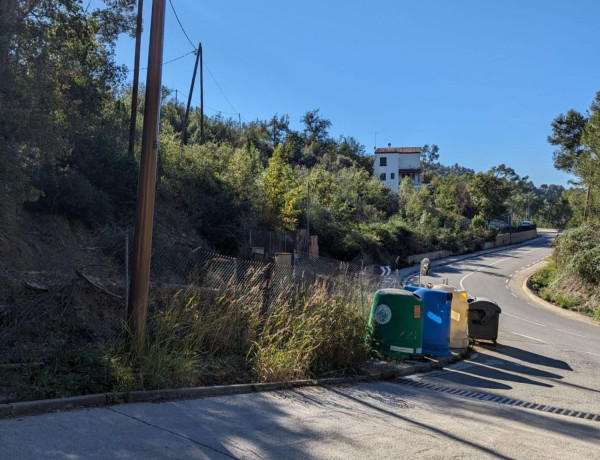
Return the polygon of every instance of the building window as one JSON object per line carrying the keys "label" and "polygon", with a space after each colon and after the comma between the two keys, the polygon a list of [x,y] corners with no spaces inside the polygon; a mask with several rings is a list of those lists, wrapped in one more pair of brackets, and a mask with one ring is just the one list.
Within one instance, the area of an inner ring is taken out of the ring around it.
{"label": "building window", "polygon": [[382,165],[383,167],[387,166],[387,157],[380,157],[379,160],[379,164],[380,168]]}
{"label": "building window", "polygon": [[395,179],[395,173],[392,172],[390,175],[390,179],[393,180]]}
{"label": "building window", "polygon": [[385,181],[386,179],[386,174],[385,172],[380,174],[380,179],[381,181]]}

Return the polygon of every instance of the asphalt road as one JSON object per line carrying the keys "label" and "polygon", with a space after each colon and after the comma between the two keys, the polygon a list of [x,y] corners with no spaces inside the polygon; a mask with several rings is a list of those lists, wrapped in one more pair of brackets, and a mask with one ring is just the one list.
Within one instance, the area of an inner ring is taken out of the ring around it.
{"label": "asphalt road", "polygon": [[497,348],[482,342],[477,347],[478,354],[476,358],[465,361],[449,371],[432,374],[425,377],[431,381],[445,382],[457,386],[474,388],[505,396],[588,413],[600,414],[600,325],[577,315],[564,315],[560,309],[540,306],[523,294],[522,285],[525,279],[519,276],[522,270],[551,254],[550,242],[556,235],[544,232],[541,237],[527,244],[450,265],[436,268],[431,277],[424,277],[422,281],[435,283],[447,278],[450,284],[464,288],[472,295],[487,297],[496,301],[502,309]]}
{"label": "asphalt road", "polygon": [[334,459],[393,458],[541,458],[597,458],[600,451],[600,395],[598,326],[564,317],[553,310],[537,307],[520,298],[519,282],[510,282],[512,274],[550,253],[546,237],[522,246],[441,267],[434,275],[466,288],[475,295],[484,295],[497,301],[503,309],[498,347],[478,346],[477,357],[457,364],[448,370],[391,381],[325,388],[312,387],[283,391],[151,404],[132,404],[51,414],[0,421],[0,459],[145,459],[266,458],[285,459],[330,458]]}

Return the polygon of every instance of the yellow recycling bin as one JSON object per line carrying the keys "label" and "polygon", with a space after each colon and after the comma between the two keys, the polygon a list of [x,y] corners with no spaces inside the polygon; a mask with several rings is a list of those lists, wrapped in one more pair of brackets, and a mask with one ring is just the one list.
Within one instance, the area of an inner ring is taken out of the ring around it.
{"label": "yellow recycling bin", "polygon": [[467,348],[469,343],[468,334],[468,310],[469,306],[467,301],[468,297],[467,291],[459,290],[453,286],[445,284],[440,284],[432,287],[432,289],[442,290],[453,293],[451,308],[450,340],[449,345],[450,348]]}

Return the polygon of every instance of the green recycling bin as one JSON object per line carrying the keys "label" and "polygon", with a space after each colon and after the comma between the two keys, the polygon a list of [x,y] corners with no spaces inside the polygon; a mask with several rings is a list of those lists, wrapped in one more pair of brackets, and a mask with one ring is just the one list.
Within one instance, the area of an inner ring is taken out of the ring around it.
{"label": "green recycling bin", "polygon": [[379,354],[387,357],[403,359],[422,355],[423,325],[423,303],[420,297],[411,292],[399,289],[382,289],[375,293],[368,323],[368,334],[367,339],[372,348]]}

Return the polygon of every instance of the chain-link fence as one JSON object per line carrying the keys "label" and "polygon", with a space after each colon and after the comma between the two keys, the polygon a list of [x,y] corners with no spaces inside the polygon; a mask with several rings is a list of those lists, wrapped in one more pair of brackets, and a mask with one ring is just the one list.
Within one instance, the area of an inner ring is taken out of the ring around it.
{"label": "chain-link fence", "polygon": [[[258,260],[226,256],[198,246],[198,242],[181,234],[171,234],[161,231],[156,233],[153,241],[150,283],[150,302],[155,304],[162,299],[169,299],[180,290],[201,297],[207,304],[226,295],[249,308],[259,308],[264,315],[279,303],[293,303],[296,298],[310,298],[316,287],[350,305],[354,305],[365,317],[369,312],[374,292],[380,288],[401,287],[400,280],[396,275],[380,276],[378,266],[363,266],[295,251],[270,257],[267,253]],[[91,312],[100,317],[93,327],[104,327],[104,323],[114,325],[126,319],[133,239],[132,228],[104,228],[92,234],[86,231],[75,233],[67,253],[52,253],[35,259],[36,265],[25,271],[18,271],[0,266],[0,349],[35,324],[46,324],[50,330],[56,321],[67,320],[69,315],[87,315]],[[78,302],[90,302],[95,306],[87,312],[77,307]],[[74,282],[78,278],[85,285],[83,290]],[[40,245],[40,254],[49,250]]]}
{"label": "chain-link fence", "polygon": [[[255,260],[250,257],[230,257],[197,246],[197,241],[157,231],[153,241],[150,283],[151,297],[159,293],[191,288],[199,289],[204,296],[219,295],[230,291],[259,294],[268,305],[281,295],[293,292],[298,294],[314,286],[325,287],[331,295],[341,296],[361,305],[362,310],[367,312],[374,292],[381,287],[400,287],[397,276],[380,276],[377,267],[354,264],[297,251],[290,240],[286,243],[293,246],[288,252],[271,257],[268,252]],[[92,234],[82,232],[78,235],[70,252],[60,261],[55,254],[48,258],[48,265],[38,267],[24,274],[29,284],[36,283],[44,287],[53,279],[60,280],[60,284],[66,284],[76,276],[108,295],[122,301],[126,310],[133,241],[133,232],[131,228],[104,228]],[[287,237],[282,233],[278,241],[281,245],[284,238],[290,238],[291,233],[287,231]],[[271,242],[277,239],[271,234]]]}
{"label": "chain-link fence", "polygon": [[[301,295],[316,286],[324,288],[333,296],[340,296],[356,305],[360,305],[363,315],[368,313],[374,292],[380,288],[401,287],[399,278],[393,273],[388,276],[381,276],[378,271],[379,267],[360,265],[312,255],[292,249],[284,258],[265,255],[259,261],[227,256],[199,247],[193,248],[179,240],[160,237],[153,241],[150,284],[151,297],[162,293],[191,288],[197,290],[208,299],[228,293],[260,296],[264,308],[269,308],[274,301],[284,295]],[[76,268],[78,274],[108,294],[127,302],[131,251],[133,236],[131,231],[117,229],[96,234],[95,244],[89,245],[88,250],[96,254],[95,263]]]}

